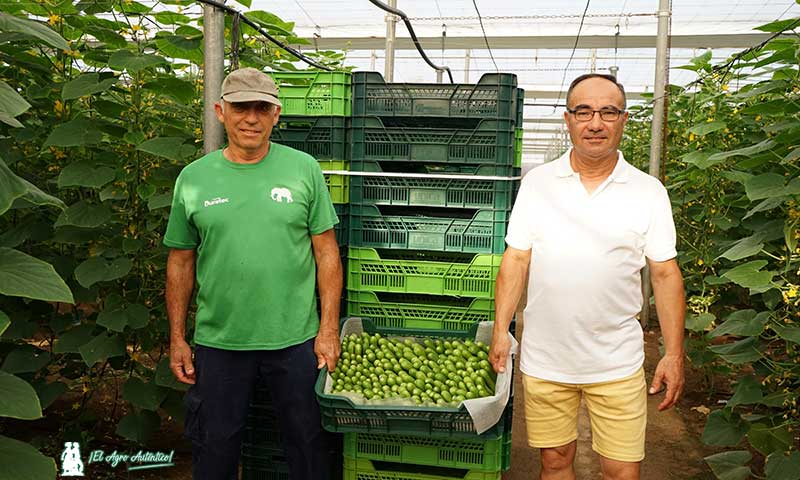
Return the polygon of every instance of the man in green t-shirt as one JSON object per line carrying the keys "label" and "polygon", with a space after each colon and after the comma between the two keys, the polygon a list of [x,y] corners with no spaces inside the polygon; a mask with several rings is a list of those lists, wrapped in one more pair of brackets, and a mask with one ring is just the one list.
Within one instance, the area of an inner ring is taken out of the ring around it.
{"label": "man in green t-shirt", "polygon": [[[221,100],[215,106],[218,119],[224,124],[229,144],[224,149],[210,153],[186,166],[176,181],[171,212],[163,244],[171,248],[168,260],[166,297],[170,328],[170,367],[179,381],[187,383],[185,432],[193,443],[193,479],[225,480],[237,478],[242,437],[250,400],[258,378],[263,378],[269,389],[291,478],[314,480],[329,478],[328,450],[313,387],[319,368],[333,370],[339,356],[338,319],[343,273],[333,226],[338,222],[319,164],[312,156],[268,140],[282,110],[275,84],[267,75],[251,67],[233,71],[223,82]],[[190,298],[197,285],[194,359],[186,337],[186,321]],[[318,284],[322,318],[317,315],[315,289]]]}

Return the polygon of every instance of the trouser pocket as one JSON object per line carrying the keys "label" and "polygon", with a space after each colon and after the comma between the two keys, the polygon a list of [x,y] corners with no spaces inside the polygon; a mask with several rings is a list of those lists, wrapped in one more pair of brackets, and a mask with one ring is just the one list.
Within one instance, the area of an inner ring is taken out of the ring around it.
{"label": "trouser pocket", "polygon": [[203,444],[202,425],[202,400],[197,391],[196,385],[188,389],[184,398],[184,404],[186,408],[186,414],[184,422],[184,435],[193,442],[199,444]]}

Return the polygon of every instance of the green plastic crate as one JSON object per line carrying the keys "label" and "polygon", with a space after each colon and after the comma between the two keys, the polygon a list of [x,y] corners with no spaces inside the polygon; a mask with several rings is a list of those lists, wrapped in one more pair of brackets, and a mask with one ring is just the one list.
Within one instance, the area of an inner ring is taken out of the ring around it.
{"label": "green plastic crate", "polygon": [[305,71],[295,72],[269,72],[279,88],[279,98],[282,104],[282,113],[286,115],[325,116],[350,116],[352,107],[351,92],[351,72]]}
{"label": "green plastic crate", "polygon": [[351,179],[350,198],[351,203],[379,205],[428,206],[453,208],[500,209],[509,209],[513,206],[512,197],[518,186],[518,180],[486,180],[474,179],[464,175],[464,179],[419,178],[388,176],[355,176]]}
{"label": "green plastic crate", "polygon": [[398,116],[421,117],[515,119],[516,91],[517,80],[516,75],[509,73],[489,73],[482,75],[477,84],[407,83],[386,83],[381,74],[376,72],[355,72],[352,77],[353,87],[353,116]]}
{"label": "green plastic crate", "polygon": [[427,174],[440,174],[474,176],[491,176],[505,178],[519,177],[522,169],[509,165],[483,164],[465,164],[421,163],[361,160],[351,160],[350,165],[351,171],[368,172],[385,172]]}
{"label": "green plastic crate", "polygon": [[[343,433],[357,432],[420,436],[434,438],[450,438],[491,440],[501,438],[510,427],[512,423],[510,418],[513,413],[513,395],[510,399],[499,422],[480,435],[475,432],[471,417],[463,405],[459,407],[370,405],[357,405],[347,397],[324,392],[327,373],[324,369],[319,373],[315,389],[321,412],[323,428],[330,432]],[[455,330],[446,332],[414,328],[407,328],[399,330],[379,326],[369,319],[361,319],[364,331],[371,334],[378,332],[385,336],[395,334],[407,337],[419,337],[476,338],[477,324],[472,324],[468,330]]]}
{"label": "green plastic crate", "polygon": [[518,127],[515,131],[515,142],[514,151],[515,155],[514,164],[515,167],[521,167],[522,161],[523,134],[523,129]]}
{"label": "green plastic crate", "polygon": [[494,321],[494,299],[480,298],[468,298],[446,297],[415,294],[403,294],[380,292],[356,291],[347,289],[347,306],[348,316],[368,318],[377,325],[398,331],[409,328],[413,329],[441,331],[469,331],[474,324],[483,321]]}
{"label": "green plastic crate", "polygon": [[504,254],[505,244],[506,224],[509,214],[508,210],[479,210],[469,218],[421,216],[412,213],[400,215],[382,214],[377,206],[352,204],[350,208],[350,228],[349,241],[351,246],[362,247],[459,252]]}
{"label": "green plastic crate", "polygon": [[408,464],[384,462],[375,462],[365,459],[356,459],[344,456],[344,480],[501,480],[501,471],[491,472],[433,467],[422,467]]}
{"label": "green plastic crate", "polygon": [[505,464],[509,463],[505,457],[510,451],[511,434],[507,431],[501,438],[489,440],[475,439],[442,439],[405,435],[392,435],[368,433],[344,433],[344,455],[351,458],[402,463],[494,472],[502,470]]}
{"label": "green plastic crate", "polygon": [[516,100],[515,104],[516,112],[516,128],[523,128],[524,114],[524,110],[525,90],[517,87],[516,92]]}
{"label": "green plastic crate", "polygon": [[[350,193],[350,177],[346,175],[336,174],[330,174],[324,173],[325,182],[330,194],[333,204],[345,204],[349,203]],[[320,160],[318,162],[323,171],[349,171],[349,162],[342,160]]]}
{"label": "green plastic crate", "polygon": [[349,245],[349,226],[350,220],[349,209],[349,205],[334,203],[335,212],[340,221],[334,226],[337,242],[340,248]]}
{"label": "green plastic crate", "polygon": [[347,117],[325,117],[319,116],[315,117],[287,116],[281,115],[279,122],[272,131],[271,140],[277,143],[285,145],[307,153],[311,155],[318,160],[340,160],[348,158],[347,137]]}
{"label": "green plastic crate", "polygon": [[449,254],[445,252],[424,252],[385,250],[378,251],[371,248],[349,247],[348,252],[348,288],[357,291],[371,291],[449,295],[463,297],[494,298],[495,282],[503,255],[496,254]]}
{"label": "green plastic crate", "polygon": [[475,126],[462,126],[451,128],[441,126],[415,127],[396,122],[392,118],[383,119],[376,117],[352,117],[352,131],[351,160],[381,160],[432,163],[448,163],[491,164],[513,166],[514,160],[514,120],[481,120],[470,123]]}

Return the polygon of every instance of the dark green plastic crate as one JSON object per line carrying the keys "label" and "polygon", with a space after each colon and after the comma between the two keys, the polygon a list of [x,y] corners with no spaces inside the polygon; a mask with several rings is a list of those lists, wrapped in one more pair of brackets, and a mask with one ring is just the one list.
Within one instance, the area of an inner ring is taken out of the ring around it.
{"label": "dark green plastic crate", "polygon": [[344,456],[344,480],[501,480],[501,474],[499,470],[495,472],[484,472],[476,470],[469,470],[435,467],[423,467],[397,463],[383,462],[374,462],[364,459],[355,459]]}
{"label": "dark green plastic crate", "polygon": [[477,84],[407,83],[386,83],[381,74],[376,72],[355,72],[352,77],[353,85],[353,116],[391,116],[504,119],[512,120],[516,119],[516,75],[508,73],[489,73],[482,75]]}
{"label": "dark green plastic crate", "polygon": [[509,214],[508,210],[479,210],[470,218],[435,217],[431,216],[416,216],[412,213],[401,215],[383,215],[377,206],[352,204],[350,208],[350,224],[349,245],[360,247],[478,253],[488,253],[503,254],[505,249],[506,224]]}
{"label": "dark green plastic crate", "polygon": [[348,251],[347,268],[347,285],[350,290],[443,295],[451,295],[461,297],[494,298],[495,282],[502,258],[501,254],[455,254],[444,252],[421,252],[402,250],[377,250],[370,248],[350,247]]}
{"label": "dark green plastic crate", "polygon": [[269,72],[279,88],[279,98],[282,104],[282,114],[287,115],[320,116],[351,116],[351,72],[303,71],[295,72]]}
{"label": "dark green plastic crate", "polygon": [[524,116],[524,110],[525,90],[517,87],[516,92],[516,100],[515,104],[516,110],[516,128],[523,128]]}
{"label": "dark green plastic crate", "polygon": [[389,176],[354,176],[350,181],[350,203],[381,205],[430,206],[451,208],[500,209],[510,209],[513,205],[513,195],[519,184],[519,180],[490,180],[474,179],[464,175],[464,179],[440,178],[420,178]]}
{"label": "dark green plastic crate", "polygon": [[[357,405],[346,397],[334,394],[326,394],[324,390],[327,373],[323,368],[319,374],[315,387],[315,391],[320,405],[323,426],[328,432],[345,433],[356,432],[420,436],[435,438],[479,439],[488,440],[501,438],[512,425],[511,417],[513,413],[513,392],[498,423],[479,435],[475,431],[471,417],[463,405],[459,407],[368,405]],[[401,335],[405,337],[438,337],[474,339],[477,331],[477,324],[473,324],[468,331],[458,330],[444,332],[410,328],[399,330],[378,326],[369,319],[362,319],[363,330],[371,334],[378,332],[384,335]]]}
{"label": "dark green plastic crate", "polygon": [[349,209],[349,205],[345,204],[334,204],[336,214],[339,219],[339,223],[334,226],[337,242],[340,247],[348,246],[349,242],[349,226],[350,220]]}
{"label": "dark green plastic crate", "polygon": [[289,480],[288,464],[282,455],[277,455],[266,457],[248,454],[243,452],[241,460],[242,466],[242,480]]}
{"label": "dark green plastic crate", "polygon": [[444,127],[412,127],[386,122],[377,117],[352,117],[352,135],[351,160],[396,161],[431,163],[489,164],[513,166],[514,160],[514,120],[478,120],[476,126],[450,128]]}
{"label": "dark green plastic crate", "polygon": [[457,164],[435,163],[421,163],[362,160],[353,160],[349,163],[351,171],[360,172],[383,172],[425,174],[439,174],[473,176],[485,176],[503,178],[519,177],[521,173],[521,168],[510,165],[484,164]]}
{"label": "dark green plastic crate", "polygon": [[524,136],[522,127],[515,130],[515,144],[514,151],[515,149],[515,154],[514,167],[521,167],[522,161],[523,135]]}
{"label": "dark green plastic crate", "polygon": [[498,472],[511,462],[505,457],[510,454],[511,432],[507,430],[500,438],[488,440],[478,439],[443,439],[406,435],[394,435],[370,433],[344,433],[344,456],[352,458],[420,465],[425,465],[491,472]]}
{"label": "dark green plastic crate", "polygon": [[399,294],[395,293],[355,291],[347,289],[347,306],[348,316],[368,318],[378,326],[396,330],[413,329],[443,331],[469,331],[474,324],[483,321],[493,321],[495,313],[494,300],[485,298],[465,298],[434,296],[418,294]]}
{"label": "dark green plastic crate", "polygon": [[285,145],[310,154],[318,160],[342,160],[348,158],[347,143],[347,119],[343,117],[322,117],[282,116],[279,122],[272,131],[271,140],[277,143]]}

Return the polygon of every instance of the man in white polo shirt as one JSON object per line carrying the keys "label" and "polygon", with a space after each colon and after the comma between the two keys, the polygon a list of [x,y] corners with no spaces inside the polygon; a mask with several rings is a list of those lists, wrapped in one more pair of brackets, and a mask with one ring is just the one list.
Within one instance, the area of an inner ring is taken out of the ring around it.
{"label": "man in white polo shirt", "polygon": [[647,393],[643,369],[643,334],[636,317],[642,306],[640,270],[649,264],[665,352],[656,369],[649,393],[658,393],[666,383],[666,394],[658,410],[670,409],[677,401],[683,389],[683,340],[685,304],[682,278],[676,260],[676,235],[666,188],[657,180],[627,163],[618,149],[627,117],[624,89],[612,75],[588,74],[575,79],[568,90],[565,118],[574,147],[561,158],[530,171],[523,180],[508,226],[507,246],[496,282],[496,324],[490,359],[496,371],[503,371],[509,346],[506,332],[530,271],[520,358],[524,384],[526,420],[530,446],[541,449],[542,480],[575,479],[573,465],[576,449],[578,407],[582,396],[591,416],[593,448],[600,456],[604,480],[638,479],[644,453]]}

